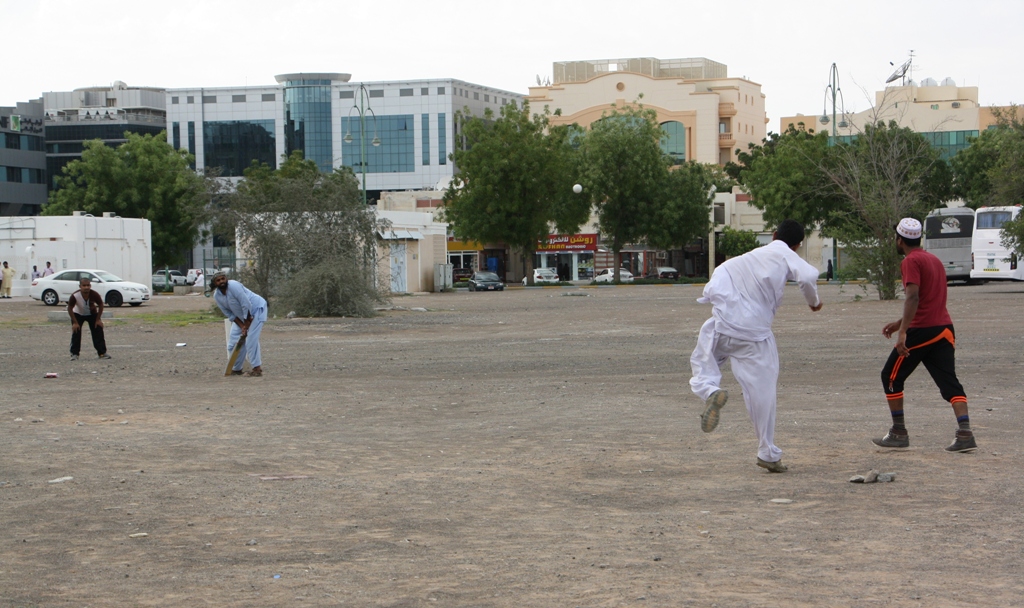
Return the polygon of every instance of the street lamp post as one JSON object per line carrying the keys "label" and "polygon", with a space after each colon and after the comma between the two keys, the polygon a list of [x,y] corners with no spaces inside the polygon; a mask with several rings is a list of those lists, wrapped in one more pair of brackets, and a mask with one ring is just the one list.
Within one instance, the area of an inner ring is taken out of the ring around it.
{"label": "street lamp post", "polygon": [[[825,105],[820,121],[822,124],[827,125],[830,121],[832,124],[832,136],[829,141],[829,146],[835,145],[837,137],[837,127],[844,128],[848,126],[845,118],[846,114],[844,101],[839,83],[839,78],[837,66],[833,63],[830,70],[829,83],[825,90]],[[833,278],[834,278],[839,269],[838,262],[838,240],[833,236],[832,256]],[[836,118],[837,99],[839,100],[842,108],[842,120],[837,125]],[[831,120],[826,112],[829,96],[831,96],[831,105],[832,109]]]}
{"label": "street lamp post", "polygon": [[[362,183],[362,192],[364,205],[368,203],[367,199],[366,182],[366,166],[365,131],[365,119],[366,113],[370,113],[373,119],[375,132],[371,144],[375,147],[379,147],[382,143],[377,135],[376,120],[375,114],[369,106],[369,96],[364,84],[360,84],[358,106],[353,106],[349,111],[349,119],[351,119],[352,111],[356,110],[360,119],[360,164]],[[352,143],[353,139],[350,126],[343,139],[345,143]]]}

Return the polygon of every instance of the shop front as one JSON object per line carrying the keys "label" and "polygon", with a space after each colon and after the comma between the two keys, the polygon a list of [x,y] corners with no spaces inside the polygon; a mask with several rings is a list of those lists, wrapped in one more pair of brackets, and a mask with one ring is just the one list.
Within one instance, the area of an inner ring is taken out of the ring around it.
{"label": "shop front", "polygon": [[551,235],[544,241],[539,242],[535,256],[534,265],[539,268],[553,268],[562,281],[570,281],[591,280],[594,275],[594,254],[597,249],[597,234],[578,234],[574,235]]}

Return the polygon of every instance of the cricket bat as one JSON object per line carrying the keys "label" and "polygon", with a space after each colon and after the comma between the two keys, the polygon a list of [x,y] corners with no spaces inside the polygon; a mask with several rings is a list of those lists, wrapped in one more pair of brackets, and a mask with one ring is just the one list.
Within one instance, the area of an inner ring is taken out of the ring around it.
{"label": "cricket bat", "polygon": [[236,362],[246,342],[246,336],[244,334],[236,344],[229,358],[225,373],[225,376],[230,376],[232,371],[233,366]]}

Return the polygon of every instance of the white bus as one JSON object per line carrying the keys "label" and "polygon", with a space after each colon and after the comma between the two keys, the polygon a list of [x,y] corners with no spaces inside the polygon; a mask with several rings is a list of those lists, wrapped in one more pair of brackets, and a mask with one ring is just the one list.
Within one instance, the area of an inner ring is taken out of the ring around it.
{"label": "white bus", "polygon": [[977,210],[975,216],[975,227],[972,250],[972,263],[971,278],[983,280],[1011,280],[1024,281],[1024,268],[1019,268],[1017,256],[1001,245],[1001,229],[1004,223],[1017,217],[1022,207],[1018,206],[982,207]]}
{"label": "white bus", "polygon": [[975,227],[975,211],[968,207],[947,207],[934,210],[925,218],[923,248],[938,257],[945,267],[947,281],[971,281],[973,235]]}

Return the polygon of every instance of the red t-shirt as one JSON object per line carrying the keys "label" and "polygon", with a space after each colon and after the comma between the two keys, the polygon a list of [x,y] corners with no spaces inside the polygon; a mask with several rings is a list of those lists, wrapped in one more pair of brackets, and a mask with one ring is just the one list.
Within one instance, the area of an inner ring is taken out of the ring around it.
{"label": "red t-shirt", "polygon": [[916,284],[919,288],[919,304],[915,315],[910,325],[911,328],[953,325],[946,307],[947,299],[947,283],[945,269],[941,261],[934,255],[917,247],[907,254],[901,264],[902,277],[904,288],[909,284]]}

